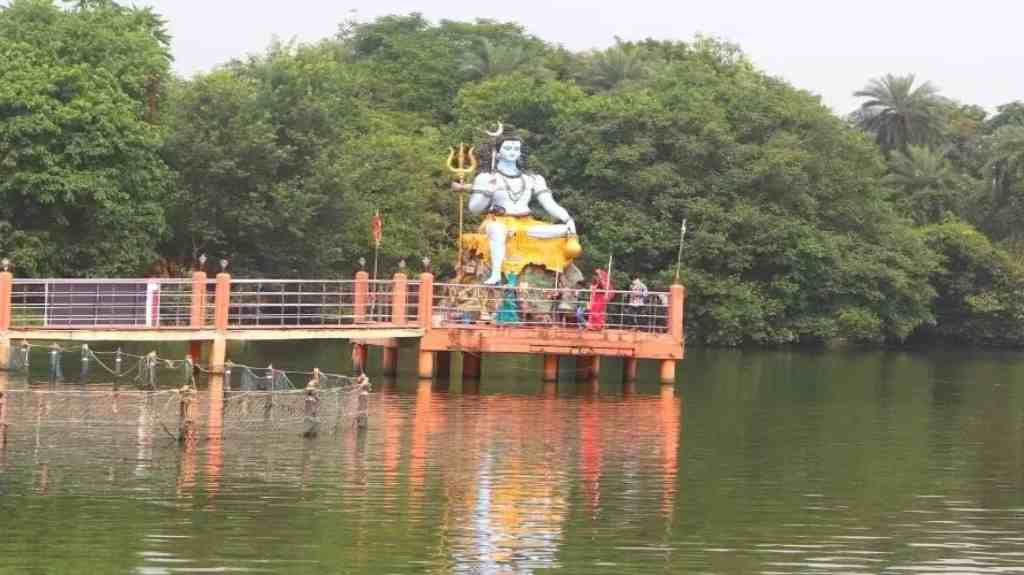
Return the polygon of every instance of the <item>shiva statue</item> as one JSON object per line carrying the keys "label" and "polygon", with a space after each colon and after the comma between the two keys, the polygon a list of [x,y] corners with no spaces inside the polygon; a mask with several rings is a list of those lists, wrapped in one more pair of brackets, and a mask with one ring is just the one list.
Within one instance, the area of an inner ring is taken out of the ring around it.
{"label": "shiva statue", "polygon": [[[501,284],[503,273],[520,273],[527,265],[538,265],[556,273],[562,273],[582,251],[576,235],[575,222],[566,209],[557,203],[543,176],[525,170],[523,141],[512,133],[503,131],[499,134],[490,134],[495,138],[490,165],[492,170],[479,173],[470,184],[452,184],[456,191],[471,190],[468,206],[470,212],[477,215],[486,214],[480,228],[481,233],[464,235],[463,240],[470,251],[478,253],[489,264],[490,274],[483,283],[487,285]],[[546,223],[532,218],[530,204],[533,199],[558,223]]]}

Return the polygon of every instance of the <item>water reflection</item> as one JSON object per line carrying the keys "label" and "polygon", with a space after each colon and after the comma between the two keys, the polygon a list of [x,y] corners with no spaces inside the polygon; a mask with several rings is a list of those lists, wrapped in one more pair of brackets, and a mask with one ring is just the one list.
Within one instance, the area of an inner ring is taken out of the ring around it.
{"label": "water reflection", "polygon": [[[116,399],[118,411],[132,419],[124,428],[61,435],[19,419],[0,458],[0,572],[169,572],[184,571],[528,573],[554,569],[577,573],[720,572],[1012,572],[1019,567],[1024,547],[1018,524],[1024,499],[1024,400],[1017,384],[1024,366],[979,359],[975,370],[911,356],[719,352],[690,355],[677,389],[643,380],[628,386],[612,380],[554,384],[522,379],[505,389],[486,378],[479,383],[376,379],[369,428],[363,433],[349,426],[310,440],[294,434],[236,434],[214,384],[204,396],[203,438],[181,447],[151,424],[156,407],[136,406],[126,393]],[[34,400],[22,408],[34,415],[62,407]],[[48,552],[32,551],[45,538]]]}

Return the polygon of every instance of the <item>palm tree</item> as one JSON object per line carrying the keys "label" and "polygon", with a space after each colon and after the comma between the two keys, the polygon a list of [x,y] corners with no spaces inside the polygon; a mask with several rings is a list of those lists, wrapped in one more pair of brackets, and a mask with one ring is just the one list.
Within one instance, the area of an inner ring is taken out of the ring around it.
{"label": "palm tree", "polygon": [[496,75],[508,73],[524,68],[528,65],[529,56],[521,45],[496,45],[482,37],[475,45],[473,50],[466,53],[463,57],[461,69],[476,78],[485,78]]}
{"label": "palm tree", "polygon": [[926,188],[932,188],[941,189],[953,187],[957,184],[957,176],[950,162],[942,154],[924,146],[910,145],[906,151],[898,151],[889,159],[890,173],[885,179],[890,183],[906,191],[911,192]]}
{"label": "palm tree", "polygon": [[1020,227],[1021,218],[1024,217],[1024,126],[1006,125],[996,131],[991,137],[989,151],[989,160],[985,166],[985,173],[992,181],[992,193],[989,208],[991,210],[987,227],[994,237],[1002,239],[1021,236]]}
{"label": "palm tree", "polygon": [[594,54],[591,64],[591,76],[589,83],[601,89],[611,89],[623,82],[643,79],[651,70],[637,46],[624,43],[617,37],[615,45],[602,52]]}
{"label": "palm tree", "polygon": [[940,153],[923,146],[910,145],[906,151],[895,151],[889,161],[890,171],[885,180],[903,193],[898,201],[918,224],[923,224],[940,222],[949,214],[961,213],[962,198],[960,197],[961,179],[953,168],[951,162]]}
{"label": "palm tree", "polygon": [[990,158],[986,165],[986,172],[992,179],[994,188],[998,194],[1007,194],[1016,184],[1024,182],[1024,126],[1007,125],[997,130],[992,136],[990,154]]}
{"label": "palm tree", "polygon": [[879,145],[887,153],[895,149],[906,151],[909,145],[931,143],[940,132],[940,105],[943,101],[935,87],[927,82],[914,87],[915,75],[899,76],[888,75],[870,80],[867,86],[856,92],[854,97],[868,98],[852,116],[854,120],[861,128],[874,134]]}

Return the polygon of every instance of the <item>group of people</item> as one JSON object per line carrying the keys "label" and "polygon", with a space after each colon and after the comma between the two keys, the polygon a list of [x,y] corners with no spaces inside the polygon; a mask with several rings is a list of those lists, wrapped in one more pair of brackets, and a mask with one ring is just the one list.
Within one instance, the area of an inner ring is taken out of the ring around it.
{"label": "group of people", "polygon": [[[607,270],[597,269],[588,290],[582,289],[582,282],[575,287],[564,286],[553,292],[557,302],[555,307],[557,323],[564,325],[574,324],[581,327],[598,330],[605,327],[609,304],[613,295]],[[648,295],[648,289],[638,275],[632,277],[630,288],[623,311],[622,325],[640,327],[643,323],[644,308]]]}
{"label": "group of people", "polygon": [[[544,316],[549,308],[555,324],[566,326],[573,325],[582,329],[603,330],[608,322],[609,305],[615,296],[607,270],[597,268],[588,288],[584,288],[582,281],[572,285],[562,285],[542,296],[551,300],[551,306],[542,303],[540,307],[544,309]],[[512,276],[506,284],[503,297],[494,320],[500,324],[532,323],[527,308],[537,308],[536,301],[531,299],[529,285]],[[629,291],[615,316],[619,318],[619,327],[642,328],[650,316],[645,310],[648,303],[648,288],[638,275],[632,275]],[[524,305],[525,301],[533,305]]]}

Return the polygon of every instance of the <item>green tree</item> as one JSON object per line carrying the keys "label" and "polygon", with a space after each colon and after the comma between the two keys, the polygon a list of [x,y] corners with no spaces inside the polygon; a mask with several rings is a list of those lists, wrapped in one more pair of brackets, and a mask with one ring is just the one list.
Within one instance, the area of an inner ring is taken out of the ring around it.
{"label": "green tree", "polygon": [[871,79],[864,88],[855,92],[854,96],[866,99],[854,114],[853,119],[858,126],[874,135],[879,146],[885,151],[906,150],[909,145],[922,145],[934,142],[941,129],[940,105],[942,101],[936,88],[927,82],[915,86],[915,75],[897,76],[888,74],[880,78]]}
{"label": "green tree", "polygon": [[162,128],[151,123],[160,86],[169,73],[168,39],[161,20],[148,9],[127,8],[108,1],[83,1],[66,11],[47,0],[16,0],[0,10],[0,124],[0,224],[6,231],[0,238],[0,249],[13,255],[21,273],[60,276],[141,274],[157,259],[157,247],[165,231],[164,203],[172,179],[159,154],[164,135]]}
{"label": "green tree", "polygon": [[710,41],[683,48],[648,81],[567,102],[553,122],[555,130],[535,152],[550,171],[549,181],[578,221],[584,243],[584,266],[600,265],[613,252],[622,270],[666,277],[674,267],[679,221],[686,217],[690,228],[684,253],[684,271],[688,292],[688,334],[695,339],[715,344],[812,342],[841,338],[866,341],[901,340],[933,319],[930,303],[935,291],[927,284],[936,258],[893,211],[882,183],[885,168],[873,144],[830,114],[817,98],[757,71],[747,59]]}
{"label": "green tree", "polygon": [[1014,101],[997,107],[997,113],[990,118],[986,126],[990,133],[995,131],[1004,126],[1017,126],[1024,127],[1024,101]]}
{"label": "green tree", "polygon": [[588,76],[583,79],[588,84],[598,89],[609,90],[623,83],[644,80],[649,74],[651,69],[645,53],[635,44],[625,42],[617,38],[615,45],[605,50],[594,53],[590,58],[590,67]]}
{"label": "green tree", "polygon": [[948,221],[944,223],[923,227],[919,233],[931,250],[940,255],[940,265],[936,267],[931,281],[938,293],[935,303],[936,319],[934,324],[922,326],[915,338],[935,338],[953,341],[991,345],[1024,345],[1024,267],[991,243],[989,239],[968,224],[956,221]]}
{"label": "green tree", "polygon": [[937,223],[951,215],[960,215],[963,210],[961,176],[955,172],[950,162],[941,154],[923,146],[909,146],[906,152],[896,150],[889,159],[890,172],[886,177],[886,181],[900,191],[897,204],[918,224]]}
{"label": "green tree", "polygon": [[239,62],[181,84],[174,92],[173,134],[165,154],[179,177],[174,215],[174,238],[166,248],[178,261],[189,261],[201,252],[231,257],[233,270],[240,274],[267,274],[290,277],[331,276],[349,274],[360,256],[369,256],[370,218],[380,208],[388,222],[383,255],[392,264],[400,257],[436,255],[450,246],[445,216],[454,212],[455,202],[440,178],[441,163],[435,157],[444,149],[438,134],[421,115],[376,109],[365,98],[365,68],[351,65],[333,41],[310,46],[274,46],[264,55]]}
{"label": "green tree", "polygon": [[512,45],[496,45],[486,38],[481,38],[476,44],[473,49],[464,54],[461,64],[461,68],[475,78],[486,78],[491,76],[510,73],[518,70],[530,64],[529,56],[522,46]]}
{"label": "green tree", "polygon": [[991,183],[991,193],[988,207],[990,211],[987,226],[988,231],[997,239],[1021,239],[1022,235],[1019,230],[1021,219],[1024,215],[1024,126],[1005,125],[993,134],[989,143],[989,158],[985,168],[985,173]]}

